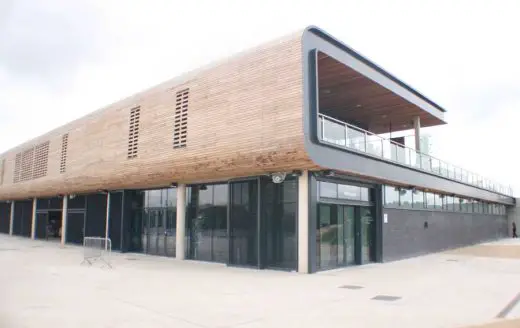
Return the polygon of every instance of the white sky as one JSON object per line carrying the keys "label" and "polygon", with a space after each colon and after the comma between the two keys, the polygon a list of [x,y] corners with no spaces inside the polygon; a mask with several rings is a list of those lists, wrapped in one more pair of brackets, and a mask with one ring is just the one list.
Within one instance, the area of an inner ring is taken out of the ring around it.
{"label": "white sky", "polygon": [[317,25],[344,42],[445,108],[448,125],[423,130],[433,136],[433,153],[440,158],[514,187],[520,194],[520,171],[517,167],[516,139],[520,118],[520,1],[460,0],[331,1],[273,0],[226,1],[128,0],[0,0],[0,153],[16,145],[96,109],[207,63],[310,25]]}

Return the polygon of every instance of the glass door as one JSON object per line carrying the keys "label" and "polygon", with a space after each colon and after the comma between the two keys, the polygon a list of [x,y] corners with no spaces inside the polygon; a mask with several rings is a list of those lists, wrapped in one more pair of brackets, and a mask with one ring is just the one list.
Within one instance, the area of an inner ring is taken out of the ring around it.
{"label": "glass door", "polygon": [[361,263],[365,263],[372,262],[374,259],[375,250],[374,246],[375,236],[375,227],[374,220],[373,211],[371,207],[360,207],[359,223],[360,229],[361,243],[360,241],[361,249]]}
{"label": "glass door", "polygon": [[352,265],[356,263],[355,258],[355,220],[356,208],[352,206],[346,206],[338,205],[338,219],[342,224],[343,229],[341,231],[343,243],[343,263],[346,265]]}
{"label": "glass door", "polygon": [[258,266],[258,218],[257,214],[258,210],[258,180],[249,180],[251,181],[236,182],[230,183],[230,193],[229,240],[229,263],[235,265]]}
{"label": "glass door", "polygon": [[317,234],[317,265],[319,269],[332,269],[338,267],[365,263],[373,261],[374,255],[375,226],[373,222],[372,207],[365,207],[336,204],[320,203],[318,207]]}
{"label": "glass door", "polygon": [[165,210],[164,218],[165,220],[165,255],[171,257],[175,257],[176,241],[176,209],[169,208]]}

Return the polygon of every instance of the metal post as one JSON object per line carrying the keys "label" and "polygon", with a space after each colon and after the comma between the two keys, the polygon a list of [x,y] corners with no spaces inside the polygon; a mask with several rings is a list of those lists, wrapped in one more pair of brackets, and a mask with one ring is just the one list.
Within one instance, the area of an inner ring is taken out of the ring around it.
{"label": "metal post", "polygon": [[349,147],[348,138],[348,127],[345,123],[344,127],[345,133],[345,147]]}
{"label": "metal post", "polygon": [[181,260],[185,260],[185,232],[186,210],[186,184],[179,184],[177,188],[177,192],[176,225],[176,259]]}
{"label": "metal post", "polygon": [[36,216],[37,200],[35,197],[33,200],[32,213],[31,232],[31,239],[36,239]]}
{"label": "metal post", "polygon": [[420,117],[418,116],[416,116],[413,121],[414,125],[415,144],[415,147],[416,151],[420,152],[421,151],[420,140],[420,126],[421,128]]}
{"label": "metal post", "polygon": [[61,238],[61,245],[64,246],[66,242],[67,225],[68,215],[68,198],[69,198],[66,194],[63,198],[62,211],[62,219]]}
{"label": "metal post", "polygon": [[110,204],[111,196],[110,192],[107,192],[107,199],[106,214],[106,218],[105,237],[105,251],[109,250],[108,249],[109,228],[110,220]]}
{"label": "metal post", "polygon": [[15,200],[11,201],[11,206],[10,219],[9,234],[12,235],[13,235],[14,227],[14,223],[15,205]]}
{"label": "metal post", "polygon": [[324,120],[325,121],[324,117],[321,117],[321,139],[325,141],[325,124]]}

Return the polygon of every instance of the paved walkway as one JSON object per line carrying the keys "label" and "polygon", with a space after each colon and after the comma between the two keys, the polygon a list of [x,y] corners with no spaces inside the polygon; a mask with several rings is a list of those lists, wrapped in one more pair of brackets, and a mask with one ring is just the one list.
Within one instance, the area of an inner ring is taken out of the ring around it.
{"label": "paved walkway", "polygon": [[[160,327],[190,328],[197,327],[233,327],[248,328],[271,327],[348,327],[453,328],[462,327],[503,328],[520,327],[520,306],[511,301],[520,293],[520,260],[492,251],[508,246],[507,255],[520,249],[520,242],[510,240],[391,263],[370,265],[309,275],[274,271],[230,268],[221,265],[131,254],[113,254],[113,269],[79,266],[82,259],[81,249],[73,246],[62,248],[56,243],[30,240],[0,235],[0,327],[61,327],[145,327],[149,328]],[[502,312],[503,319],[495,318]]]}

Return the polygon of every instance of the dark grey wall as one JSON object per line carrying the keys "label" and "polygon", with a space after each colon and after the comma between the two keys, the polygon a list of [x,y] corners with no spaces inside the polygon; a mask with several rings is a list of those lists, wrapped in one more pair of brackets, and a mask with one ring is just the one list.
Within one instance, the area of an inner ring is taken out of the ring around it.
{"label": "dark grey wall", "polygon": [[30,200],[25,200],[23,201],[16,201],[15,204],[14,218],[13,227],[13,234],[21,236],[30,237],[31,233],[32,223],[32,212],[33,202]]}
{"label": "dark grey wall", "polygon": [[9,233],[10,225],[10,218],[11,204],[9,203],[0,203],[0,233]]}
{"label": "dark grey wall", "polygon": [[[388,223],[383,223],[383,261],[386,262],[463,246],[475,244],[479,242],[497,239],[503,237],[507,237],[507,217],[494,215],[450,212],[411,210],[403,209],[383,208],[383,213],[388,214]],[[424,227],[424,222],[428,222],[428,228]]]}
{"label": "dark grey wall", "polygon": [[86,219],[84,237],[105,237],[106,221],[107,194],[99,194],[91,194],[87,196],[87,204]]}

